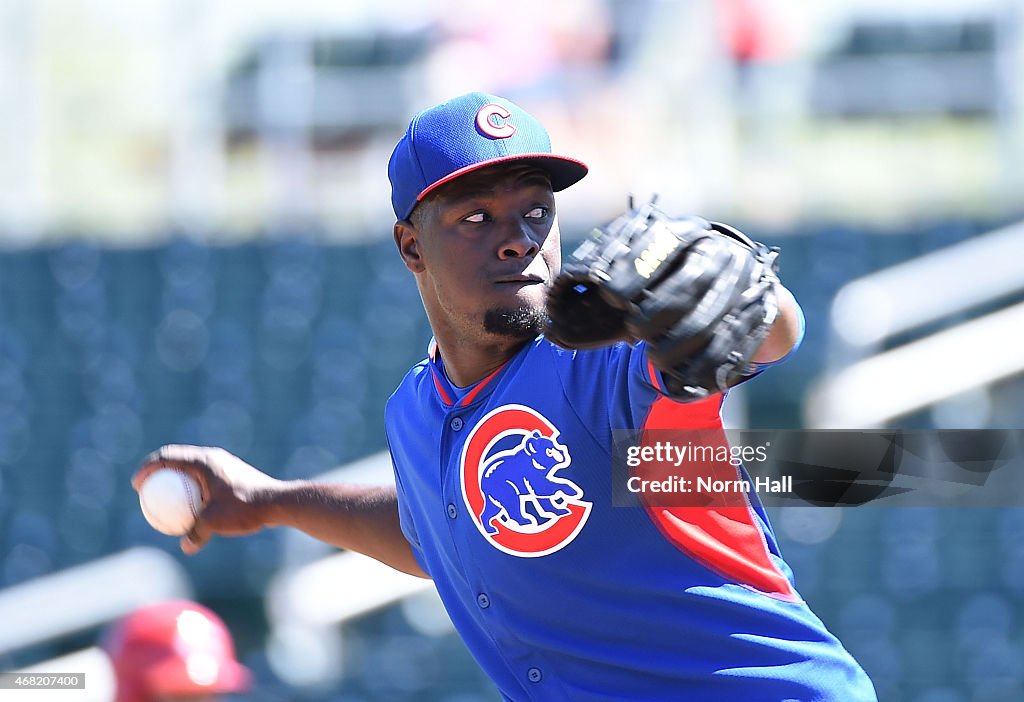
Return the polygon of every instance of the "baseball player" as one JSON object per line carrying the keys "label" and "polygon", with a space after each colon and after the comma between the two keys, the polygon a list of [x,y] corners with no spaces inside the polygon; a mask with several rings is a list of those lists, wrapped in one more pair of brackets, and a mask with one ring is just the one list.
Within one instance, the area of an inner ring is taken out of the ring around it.
{"label": "baseball player", "polygon": [[695,218],[673,219],[650,205],[634,207],[587,242],[563,270],[554,194],[583,178],[588,168],[578,160],[553,154],[545,128],[519,106],[495,96],[472,92],[415,115],[389,160],[397,251],[416,281],[434,336],[425,359],[409,372],[387,404],[385,422],[397,487],[376,489],[276,480],[220,449],[166,445],[146,459],[133,484],[161,465],[182,468],[197,478],[208,501],[194,531],[182,540],[182,549],[193,554],[215,534],[245,534],[267,526],[289,525],[342,548],[360,551],[408,573],[432,578],[452,620],[473,655],[507,700],[692,700],[698,702],[862,702],[876,700],[872,684],[858,664],[801,599],[756,493],[720,507],[613,506],[613,442],[622,430],[642,439],[650,429],[721,429],[720,408],[729,388],[782,359],[798,344],[804,326],[799,307],[775,276],[775,252],[731,228]]}
{"label": "baseball player", "polygon": [[248,690],[251,682],[251,673],[236,660],[232,638],[222,620],[211,610],[194,602],[174,600],[141,607],[117,622],[104,635],[103,646],[110,658],[116,681],[115,702],[215,702]]}

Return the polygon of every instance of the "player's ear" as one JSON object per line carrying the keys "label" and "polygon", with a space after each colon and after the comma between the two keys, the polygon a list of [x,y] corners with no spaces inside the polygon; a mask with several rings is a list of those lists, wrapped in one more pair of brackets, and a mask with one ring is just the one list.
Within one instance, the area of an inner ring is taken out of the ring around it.
{"label": "player's ear", "polygon": [[425,268],[420,254],[419,237],[419,232],[413,223],[408,220],[400,220],[395,223],[393,231],[394,239],[400,255],[407,268],[414,273],[422,272]]}

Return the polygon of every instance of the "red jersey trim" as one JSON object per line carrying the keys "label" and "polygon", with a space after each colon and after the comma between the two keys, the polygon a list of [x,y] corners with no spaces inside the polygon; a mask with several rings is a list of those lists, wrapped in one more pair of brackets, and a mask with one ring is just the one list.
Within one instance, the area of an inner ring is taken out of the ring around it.
{"label": "red jersey trim", "polygon": [[[728,504],[708,506],[676,506],[654,505],[641,492],[648,516],[666,539],[681,552],[727,580],[777,599],[796,602],[801,600],[789,580],[772,558],[765,538],[746,494]],[[641,433],[641,443],[647,444],[649,430],[708,430],[725,440],[719,412],[721,397],[716,394],[695,403],[682,404],[665,397],[659,397],[652,406]]]}
{"label": "red jersey trim", "polygon": [[450,397],[444,388],[443,384],[439,378],[435,369],[431,366],[431,374],[438,393],[442,401],[445,405],[450,407],[453,403]]}
{"label": "red jersey trim", "polygon": [[504,363],[478,383],[476,387],[471,390],[464,396],[459,404],[460,407],[468,406],[476,397],[508,363]]}
{"label": "red jersey trim", "polygon": [[651,383],[659,392],[664,393],[666,392],[665,388],[663,385],[656,369],[653,365],[652,361],[648,358],[647,365],[649,375]]}
{"label": "red jersey trim", "polygon": [[[435,366],[438,362],[437,342],[432,340],[428,350],[428,357],[431,362],[430,369],[435,387],[443,403],[450,408],[455,404],[450,394],[445,388],[445,382],[441,380],[439,373]],[[500,366],[480,381],[459,401],[458,407],[467,407],[508,363],[507,361]]]}

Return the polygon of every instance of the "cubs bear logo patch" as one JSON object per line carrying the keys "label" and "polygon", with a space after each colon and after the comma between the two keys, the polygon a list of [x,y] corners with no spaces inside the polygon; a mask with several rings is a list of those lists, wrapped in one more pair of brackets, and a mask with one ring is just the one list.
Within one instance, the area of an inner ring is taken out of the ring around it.
{"label": "cubs bear logo patch", "polygon": [[559,441],[559,430],[541,414],[527,406],[510,404],[492,410],[473,427],[464,446],[460,462],[461,480],[464,502],[481,535],[496,548],[511,555],[522,557],[536,557],[548,555],[565,547],[580,533],[591,512],[592,504],[584,500],[583,489],[566,475],[572,461],[570,448]]}

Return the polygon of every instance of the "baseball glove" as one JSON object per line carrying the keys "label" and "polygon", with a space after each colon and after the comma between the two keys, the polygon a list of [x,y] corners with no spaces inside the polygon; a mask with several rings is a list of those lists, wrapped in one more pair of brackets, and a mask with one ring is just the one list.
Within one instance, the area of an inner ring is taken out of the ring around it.
{"label": "baseball glove", "polygon": [[547,339],[570,350],[592,348],[624,340],[628,342],[646,341],[650,360],[662,373],[669,395],[683,401],[693,401],[724,390],[750,371],[750,360],[766,336],[779,312],[775,287],[778,250],[755,242],[732,227],[694,217],[672,218],[656,208],[652,202],[636,209],[631,202],[629,212],[600,228],[577,249],[554,283],[548,299]]}

